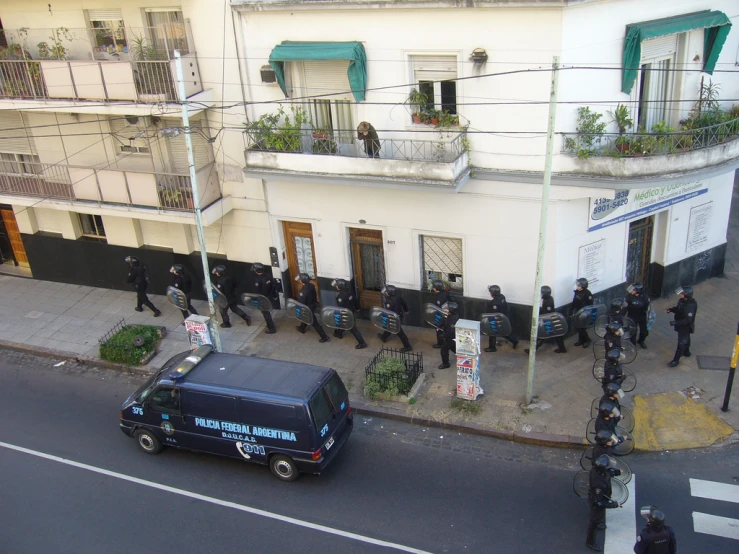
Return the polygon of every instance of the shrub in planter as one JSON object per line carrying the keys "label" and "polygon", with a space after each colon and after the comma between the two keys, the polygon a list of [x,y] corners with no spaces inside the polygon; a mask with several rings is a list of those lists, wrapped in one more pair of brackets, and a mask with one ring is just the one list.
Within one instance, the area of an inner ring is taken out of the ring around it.
{"label": "shrub in planter", "polygon": [[[147,325],[126,325],[105,341],[100,343],[100,356],[103,360],[134,366],[141,365],[149,354],[155,351],[158,344],[162,337],[159,327]],[[139,336],[144,341],[136,341]]]}

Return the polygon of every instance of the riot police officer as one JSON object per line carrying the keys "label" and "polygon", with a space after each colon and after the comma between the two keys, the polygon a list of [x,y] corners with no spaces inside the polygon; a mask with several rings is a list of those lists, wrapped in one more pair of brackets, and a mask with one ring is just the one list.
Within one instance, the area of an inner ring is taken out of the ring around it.
{"label": "riot police officer", "polygon": [[[432,292],[435,294],[434,303],[438,308],[442,308],[445,303],[453,301],[449,290],[441,280],[434,280],[432,283]],[[435,348],[442,348],[445,342],[443,329],[438,329],[437,327],[436,332],[437,342],[432,346]]]}
{"label": "riot police officer", "polygon": [[624,322],[624,316],[625,318],[627,313],[628,307],[628,302],[623,298],[617,298],[611,301],[610,308],[608,314],[608,322],[617,322],[623,326]]}
{"label": "riot police officer", "polygon": [[182,264],[174,264],[170,269],[170,273],[172,273],[172,286],[180,290],[185,294],[187,301],[187,310],[180,310],[184,320],[191,314],[198,315],[198,313],[191,304],[192,292],[192,281],[188,272],[186,272]]}
{"label": "riot police officer", "polygon": [[450,367],[449,358],[449,351],[456,353],[455,332],[455,327],[460,317],[458,313],[458,305],[454,302],[449,302],[447,305],[447,314],[443,329],[445,342],[441,350],[441,355],[442,363],[438,367],[438,369],[445,369]]}
{"label": "riot police officer", "polygon": [[[553,298],[551,295],[552,289],[548,286],[542,286],[541,289],[540,315],[556,312]],[[554,338],[557,345],[557,348],[553,351],[556,353],[567,353],[562,335]],[[538,350],[543,343],[543,339],[537,337],[536,350]],[[530,352],[528,348],[523,351],[527,354]]]}
{"label": "riot police officer", "polygon": [[620,385],[614,382],[610,382],[603,386],[603,394],[598,405],[608,402],[612,403],[619,412],[621,408],[619,396]]}
{"label": "riot police officer", "polygon": [[590,471],[589,478],[589,490],[588,499],[590,503],[590,511],[586,542],[587,547],[595,551],[603,551],[602,547],[597,544],[596,535],[598,529],[605,529],[605,510],[620,507],[618,503],[611,499],[612,493],[611,478],[621,474],[621,470],[609,468],[609,460],[607,456],[602,455],[593,460],[593,466]]}
{"label": "riot police officer", "polygon": [[231,325],[228,313],[229,309],[244,320],[248,326],[252,325],[249,317],[238,305],[238,300],[235,294],[235,288],[233,280],[227,273],[225,266],[221,265],[216,265],[213,269],[211,273],[217,277],[215,286],[226,299],[229,304],[223,308],[219,308],[222,320],[220,327],[229,329]]}
{"label": "riot police officer", "polygon": [[678,342],[675,354],[673,359],[667,366],[674,367],[678,365],[681,356],[690,357],[691,353],[690,348],[691,341],[690,336],[695,331],[695,318],[697,311],[697,303],[693,297],[693,287],[686,286],[677,291],[680,297],[675,307],[667,309],[667,313],[674,313],[674,320],[670,324],[678,334]]}
{"label": "riot police officer", "polygon": [[148,284],[147,273],[147,269],[141,265],[139,259],[134,256],[127,256],[124,261],[129,264],[129,271],[127,279],[127,283],[132,284],[137,295],[137,305],[134,309],[138,312],[143,312],[142,304],[146,306],[154,312],[154,317],[159,317],[161,313],[148,298],[146,292]]}
{"label": "riot police officer", "polygon": [[615,406],[612,402],[608,401],[609,402],[602,402],[599,406],[598,412],[599,412],[595,422],[595,429],[596,433],[600,431],[609,431],[612,435],[617,436],[616,428],[619,417],[616,415],[618,412]]}
{"label": "riot police officer", "polygon": [[647,524],[638,537],[633,549],[636,554],[676,554],[677,550],[676,539],[673,529],[665,524],[665,515],[657,508],[653,506],[647,506],[640,509],[640,514],[647,520]]}
{"label": "riot police officer", "polygon": [[604,371],[604,375],[602,379],[602,386],[605,393],[609,384],[615,384],[620,388],[625,378],[622,367],[620,363],[620,350],[616,349],[607,350]]}
{"label": "riot police officer", "polygon": [[[265,274],[265,266],[260,263],[253,263],[252,270],[256,275],[254,282],[255,291],[259,294],[273,301],[278,301],[278,296],[271,275]],[[276,333],[276,329],[270,311],[261,311],[267,326],[264,334],[272,334]]]}
{"label": "riot police officer", "polygon": [[[344,308],[352,310],[352,312],[356,312],[356,308],[355,299],[345,280],[343,279],[337,279],[331,282],[337,291],[336,301],[338,306]],[[357,341],[356,349],[363,349],[368,346],[355,324],[349,331],[354,336]],[[344,329],[335,329],[333,334],[336,338],[343,339]]]}
{"label": "riot police officer", "polygon": [[[501,292],[501,288],[497,285],[490,285],[488,288],[491,298],[487,305],[487,313],[500,313],[509,318],[509,308],[505,296]],[[497,350],[496,343],[498,338],[490,335],[488,338],[488,347],[483,349],[486,352],[496,352]],[[519,341],[514,333],[504,338],[509,341],[515,350]]]}
{"label": "riot police officer", "polygon": [[643,284],[639,283],[634,283],[630,288],[630,293],[626,298],[628,306],[627,310],[627,314],[635,323],[639,330],[638,338],[637,340],[636,329],[634,329],[630,338],[632,344],[638,343],[642,348],[646,348],[645,340],[649,333],[646,326],[650,302],[649,296],[645,294]]}
{"label": "riot police officer", "polygon": [[591,463],[593,462],[602,455],[612,456],[613,447],[616,443],[612,434],[607,430],[602,430],[597,432],[595,436]]}
{"label": "riot police officer", "polygon": [[608,323],[606,326],[606,333],[604,337],[604,343],[607,352],[614,349],[619,351],[619,352],[623,350],[621,337],[623,336],[624,332],[623,326],[619,323],[614,321]]}
{"label": "riot police officer", "polygon": [[[319,335],[319,342],[322,343],[329,341],[329,338],[320,324],[315,314],[318,304],[317,295],[315,287],[311,281],[309,275],[305,273],[299,273],[295,280],[302,282],[303,286],[298,295],[298,301],[308,306],[311,311],[314,315],[312,325]],[[307,327],[307,323],[302,323],[295,328],[303,335]]]}
{"label": "riot police officer", "polygon": [[[382,296],[383,308],[387,309],[397,314],[402,322],[403,315],[409,314],[408,306],[402,297],[397,294],[397,288],[393,285],[388,285],[382,289]],[[404,347],[399,352],[408,352],[412,350],[410,343],[407,336],[400,325],[398,335]],[[389,331],[385,331],[377,334],[383,343],[387,341],[391,334]]]}
{"label": "riot police officer", "polygon": [[[572,310],[574,314],[584,307],[592,305],[593,301],[592,293],[588,290],[588,281],[584,278],[580,278],[576,280],[574,294],[572,302]],[[591,342],[587,332],[586,328],[578,328],[578,341],[574,343],[574,346],[582,346],[583,348],[587,348]]]}

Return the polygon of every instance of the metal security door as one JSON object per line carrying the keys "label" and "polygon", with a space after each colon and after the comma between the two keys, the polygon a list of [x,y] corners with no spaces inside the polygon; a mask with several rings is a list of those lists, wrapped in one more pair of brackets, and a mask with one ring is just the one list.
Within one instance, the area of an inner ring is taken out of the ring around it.
{"label": "metal security door", "polygon": [[653,217],[651,216],[630,223],[629,230],[629,237],[627,253],[627,258],[626,279],[628,283],[633,283],[638,282],[644,284],[646,290],[649,290],[649,284],[653,227]]}
{"label": "metal security door", "polygon": [[350,243],[355,280],[360,308],[365,309],[375,306],[381,306],[381,291],[386,283],[382,232],[377,230],[350,228]]}

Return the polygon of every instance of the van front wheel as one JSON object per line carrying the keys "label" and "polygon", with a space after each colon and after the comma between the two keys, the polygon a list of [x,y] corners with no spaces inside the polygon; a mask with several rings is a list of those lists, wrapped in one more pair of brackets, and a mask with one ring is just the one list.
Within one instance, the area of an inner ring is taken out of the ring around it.
{"label": "van front wheel", "polygon": [[296,464],[291,458],[283,455],[275,455],[270,458],[269,467],[274,476],[283,481],[290,482],[298,478],[299,474]]}
{"label": "van front wheel", "polygon": [[140,448],[145,452],[149,454],[157,454],[161,452],[162,446],[160,442],[154,434],[147,430],[143,429],[138,429],[134,435]]}

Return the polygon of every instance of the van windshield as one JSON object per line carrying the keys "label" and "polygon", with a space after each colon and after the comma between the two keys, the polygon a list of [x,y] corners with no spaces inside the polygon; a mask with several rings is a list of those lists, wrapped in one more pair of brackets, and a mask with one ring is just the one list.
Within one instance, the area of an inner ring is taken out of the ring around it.
{"label": "van windshield", "polygon": [[316,428],[319,433],[333,415],[343,410],[346,406],[348,398],[348,393],[338,374],[334,374],[326,383],[310,400],[309,404]]}

